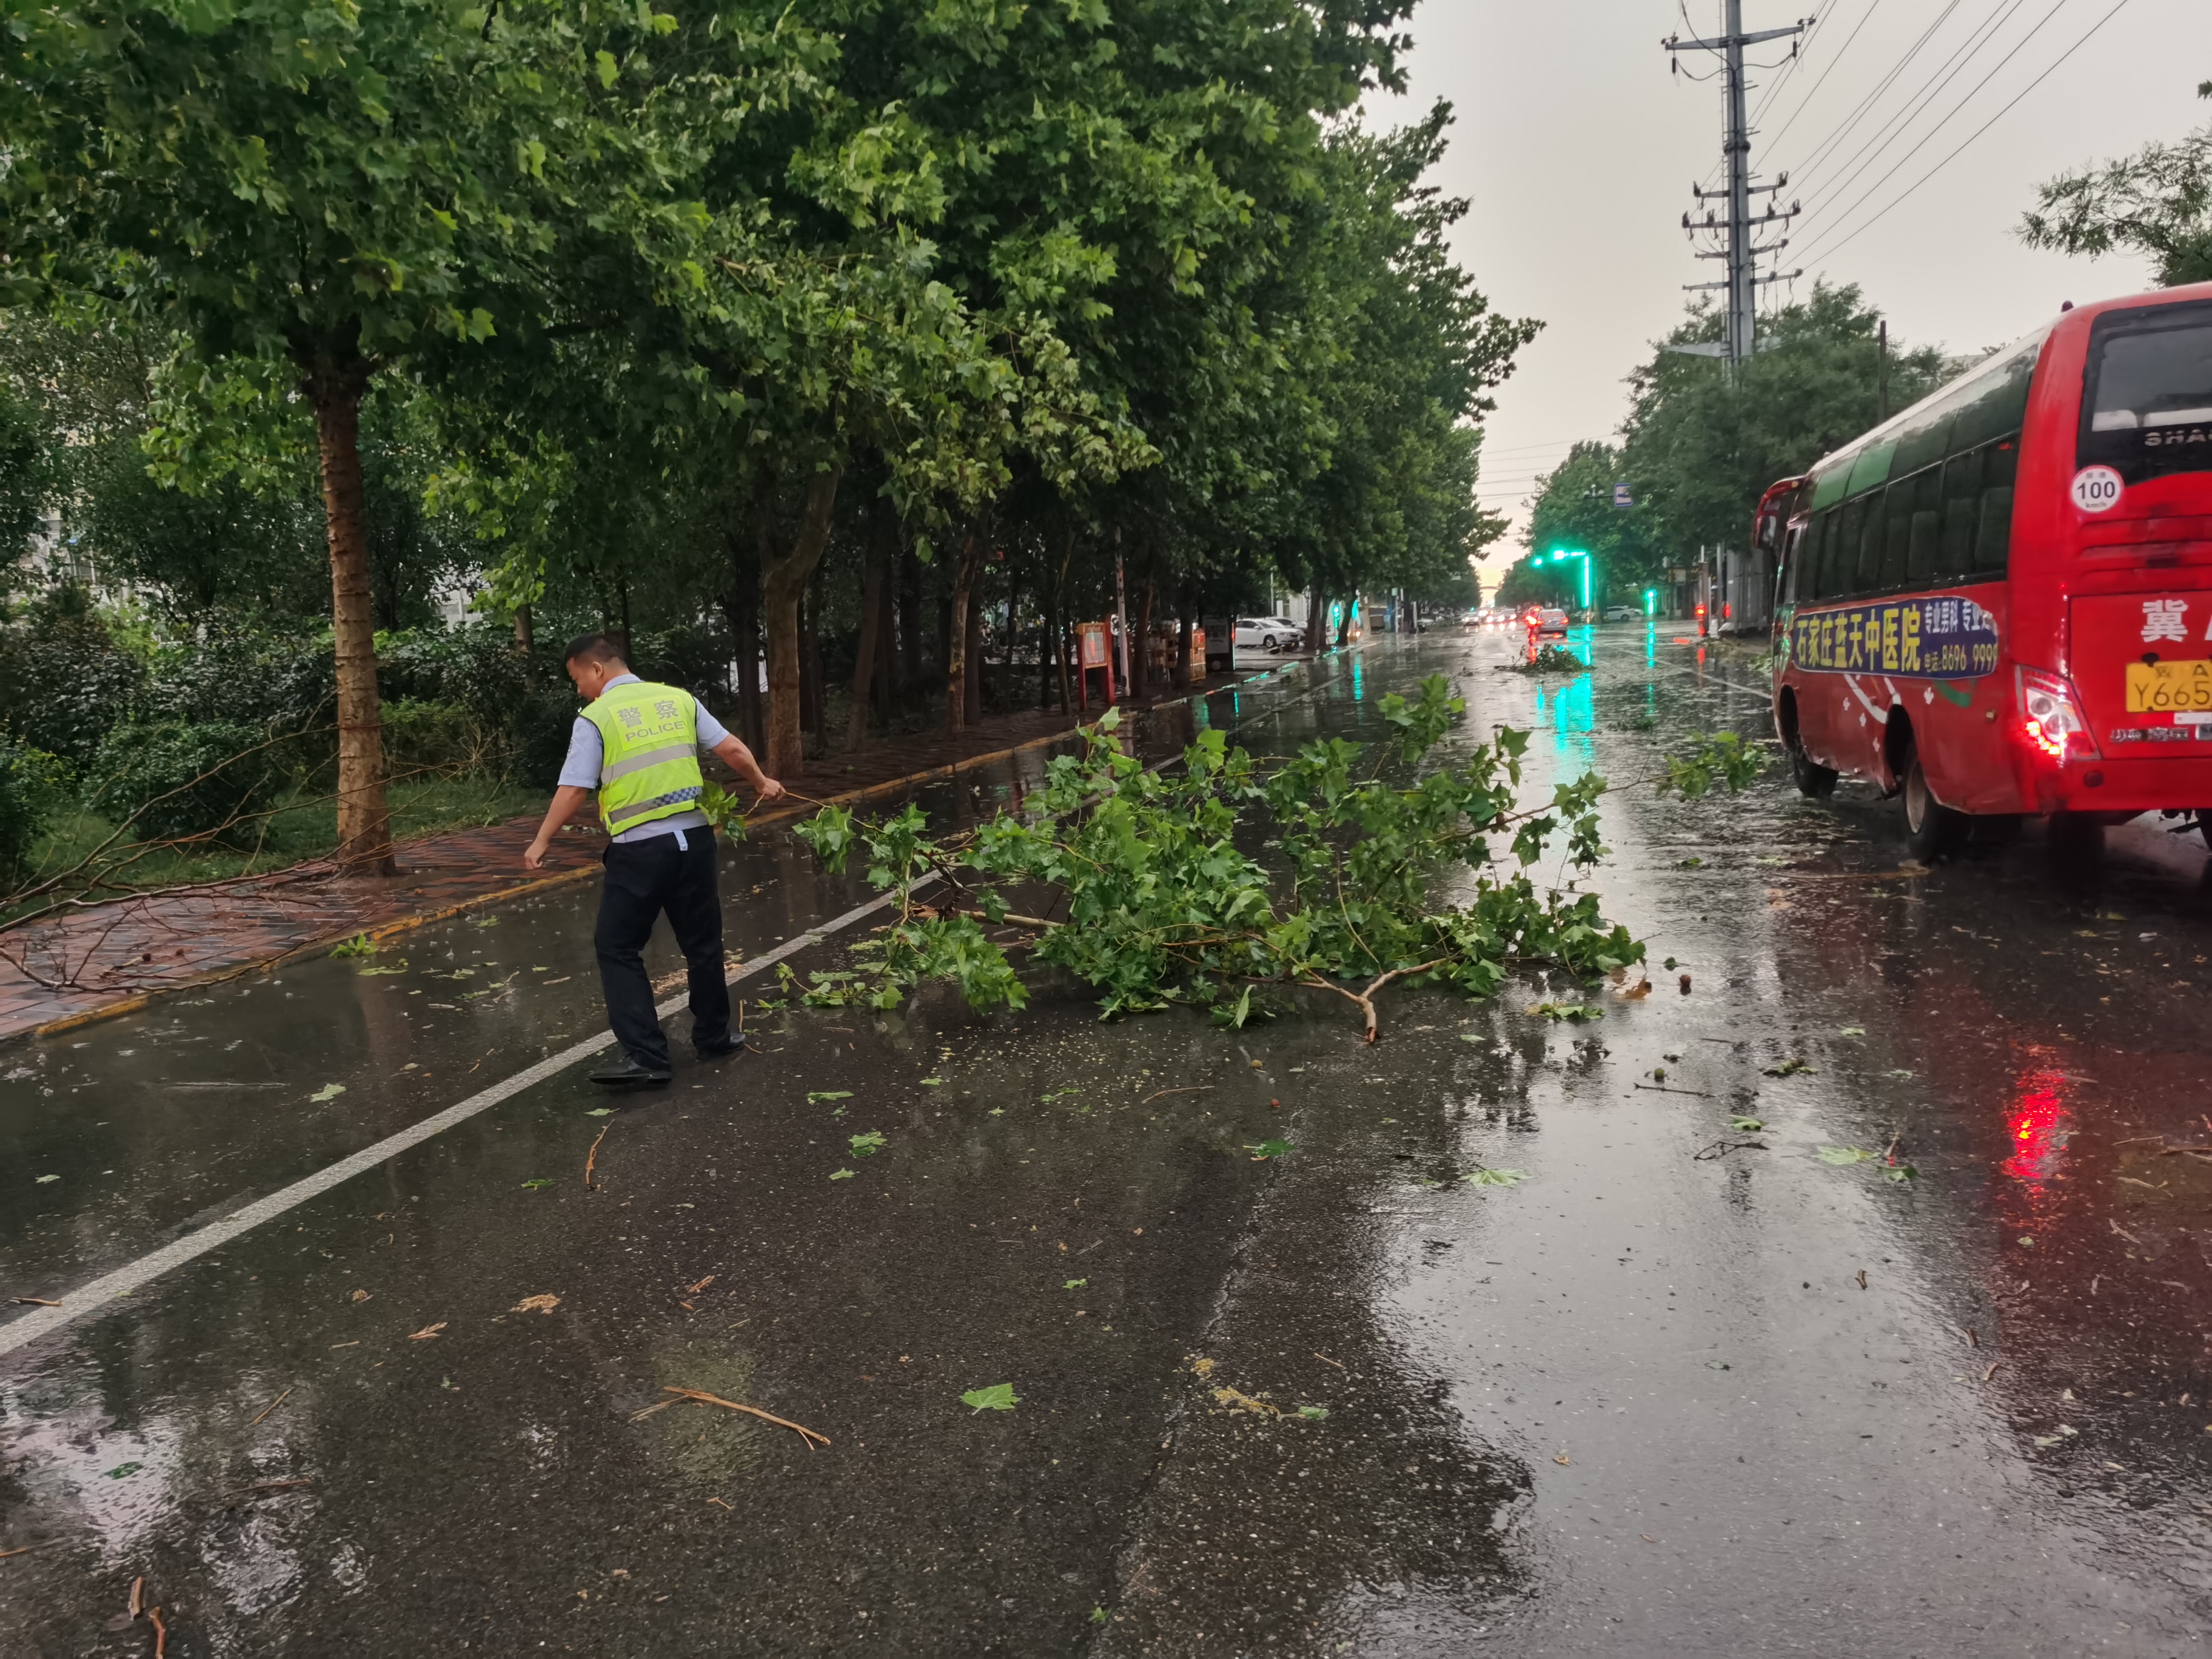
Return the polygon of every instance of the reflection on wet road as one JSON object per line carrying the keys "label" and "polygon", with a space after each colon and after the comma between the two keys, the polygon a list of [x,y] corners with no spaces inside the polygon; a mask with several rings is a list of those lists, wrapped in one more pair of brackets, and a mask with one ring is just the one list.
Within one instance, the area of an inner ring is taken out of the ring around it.
{"label": "reflection on wet road", "polygon": [[[1652,992],[1573,1027],[1525,1012],[1572,988],[1534,976],[1488,1005],[1400,996],[1371,1050],[1333,1007],[1227,1036],[1176,1015],[1101,1026],[1085,999],[1046,985],[1024,1014],[981,1018],[934,994],[900,1017],[832,1009],[763,1014],[763,1054],[684,1072],[661,1103],[609,1116],[573,1074],[538,1085],[149,1285],[125,1307],[0,1359],[0,1651],[50,1655],[148,1652],[145,1626],[107,1629],[143,1573],[182,1654],[492,1652],[1302,1653],[2176,1655],[2201,1649],[2211,1609],[2207,1335],[2212,1130],[2203,1005],[2212,943],[2202,853],[2146,823],[2116,833],[2102,868],[2055,869],[2035,833],[1929,871],[1906,860],[1893,806],[1863,791],[1805,803],[1779,775],[1735,801],[1608,800],[1607,908],[1650,943]],[[527,1065],[594,1026],[586,892],[419,933],[374,963],[316,963],[12,1054],[0,1094],[0,1294],[51,1297]],[[1637,624],[1570,640],[1590,672],[1510,674],[1508,641],[1437,636],[1329,659],[1207,702],[1197,716],[1261,752],[1370,727],[1375,700],[1435,668],[1461,678],[1475,729],[1533,726],[1531,797],[1587,768],[1635,779],[1684,731],[1764,728],[1764,688],[1747,662]],[[735,942],[754,953],[854,902],[780,838],[729,856]],[[689,1401],[641,1417],[674,1386],[755,1404],[830,1437],[818,1451],[786,1429]],[[958,1396],[1006,1382],[1015,1408],[971,1410]],[[932,799],[940,816],[989,805],[989,793]],[[1470,1185],[1480,1168],[1525,1170],[1516,1187]]]}

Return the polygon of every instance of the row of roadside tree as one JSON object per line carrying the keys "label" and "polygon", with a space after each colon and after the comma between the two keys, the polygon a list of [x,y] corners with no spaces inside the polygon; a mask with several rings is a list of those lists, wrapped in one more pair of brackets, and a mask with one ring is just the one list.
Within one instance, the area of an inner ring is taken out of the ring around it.
{"label": "row of roadside tree", "polygon": [[[981,635],[1029,639],[1036,698],[1064,696],[1060,644],[1121,578],[1136,629],[1304,590],[1319,603],[1386,587],[1453,594],[1498,524],[1473,506],[1482,414],[1535,325],[1495,315],[1444,245],[1463,208],[1424,182],[1446,142],[1447,109],[1391,134],[1362,123],[1361,100],[1402,88],[1401,0],[707,0],[621,6],[539,0],[122,0],[103,9],[10,3],[0,87],[0,538],[11,550],[58,526],[57,557],[135,592],[163,651],[270,632],[325,642],[330,726],[339,854],[356,869],[389,864],[384,694],[437,592],[465,586],[482,635],[524,666],[487,715],[558,702],[557,636],[605,625],[660,642],[656,670],[736,708],[774,771],[800,773],[809,751],[976,715]],[[544,752],[543,736],[508,733],[506,753]],[[167,684],[142,649],[130,685]],[[45,607],[82,632],[84,607]]]}

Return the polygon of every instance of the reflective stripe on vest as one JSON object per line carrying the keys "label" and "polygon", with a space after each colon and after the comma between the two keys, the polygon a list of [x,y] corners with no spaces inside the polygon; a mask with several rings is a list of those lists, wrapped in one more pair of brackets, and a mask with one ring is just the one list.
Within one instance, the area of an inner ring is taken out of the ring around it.
{"label": "reflective stripe on vest", "polygon": [[639,681],[611,688],[583,712],[602,734],[603,753],[599,804],[602,823],[610,836],[693,809],[703,793],[703,776],[698,763],[695,701],[678,688]]}

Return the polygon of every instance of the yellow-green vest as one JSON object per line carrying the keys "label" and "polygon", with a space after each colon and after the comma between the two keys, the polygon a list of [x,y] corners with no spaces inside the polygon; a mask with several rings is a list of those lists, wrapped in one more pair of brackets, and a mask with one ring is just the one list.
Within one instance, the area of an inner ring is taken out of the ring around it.
{"label": "yellow-green vest", "polygon": [[649,822],[697,809],[705,783],[698,761],[695,699],[678,688],[639,681],[612,687],[583,711],[600,732],[604,747],[598,804],[602,824],[611,837]]}

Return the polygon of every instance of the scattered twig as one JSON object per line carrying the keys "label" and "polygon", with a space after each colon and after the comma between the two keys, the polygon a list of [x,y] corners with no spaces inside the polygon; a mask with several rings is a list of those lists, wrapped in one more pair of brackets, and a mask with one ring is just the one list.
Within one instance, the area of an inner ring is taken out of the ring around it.
{"label": "scattered twig", "polygon": [[1638,1082],[1633,1085],[1634,1088],[1647,1091],[1667,1092],[1706,1098],[1713,1097],[1709,1092],[1676,1088],[1668,1085]]}
{"label": "scattered twig", "polygon": [[2159,1155],[2162,1157],[2185,1154],[2199,1157],[2212,1156],[2212,1145],[2197,1146],[2167,1146],[2163,1148]]}
{"label": "scattered twig", "polygon": [[1348,1370],[1341,1363],[1334,1360],[1325,1355],[1315,1351],[1314,1357],[1341,1370]]}
{"label": "scattered twig", "polygon": [[584,1170],[584,1182],[587,1192],[599,1190],[592,1178],[597,1152],[600,1145],[611,1126],[611,1121],[603,1126],[588,1152]]}
{"label": "scattered twig", "polygon": [[734,1507],[719,1497],[710,1497],[707,1501],[711,1504],[715,1504],[734,1512]]}
{"label": "scattered twig", "polygon": [[1992,1361],[1985,1370],[1981,1379],[1985,1382],[1990,1379],[2002,1363],[2001,1361]]}
{"label": "scattered twig", "polygon": [[2108,1224],[2112,1232],[2135,1244],[2140,1249],[2145,1248],[2139,1238],[2119,1225],[2116,1219],[2108,1217]]}
{"label": "scattered twig", "polygon": [[647,1407],[633,1415],[630,1420],[635,1422],[666,1407],[686,1401],[722,1407],[750,1415],[799,1433],[811,1451],[817,1442],[825,1448],[831,1443],[829,1437],[749,1405],[732,1401],[702,1390],[671,1386],[665,1388],[664,1392],[674,1397]]}
{"label": "scattered twig", "polygon": [[250,1421],[249,1426],[257,1426],[280,1406],[295,1389],[289,1387]]}
{"label": "scattered twig", "polygon": [[1768,1150],[1767,1143],[1753,1140],[1730,1141],[1723,1138],[1712,1143],[1693,1154],[1693,1161],[1714,1161],[1735,1151],[1742,1150]]}
{"label": "scattered twig", "polygon": [[37,1545],[32,1545],[0,1552],[0,1559],[6,1559],[30,1552],[40,1547]]}
{"label": "scattered twig", "polygon": [[143,1615],[144,1605],[143,1594],[145,1580],[143,1575],[134,1578],[131,1587],[128,1610],[129,1615],[133,1620]]}
{"label": "scattered twig", "polygon": [[716,1274],[708,1274],[687,1288],[687,1294],[696,1295],[703,1291],[715,1281]]}
{"label": "scattered twig", "polygon": [[154,1659],[165,1659],[166,1649],[167,1628],[161,1616],[161,1607],[157,1605],[147,1609],[146,1616],[154,1627],[156,1636],[156,1643]]}
{"label": "scattered twig", "polygon": [[1195,1085],[1188,1087],[1163,1089],[1146,1097],[1139,1103],[1148,1103],[1164,1096],[1191,1092],[1208,1091],[1215,1085]]}
{"label": "scattered twig", "polygon": [[10,1299],[15,1305],[36,1305],[50,1307],[58,1307],[64,1305],[61,1302],[33,1297],[18,1297]]}
{"label": "scattered twig", "polygon": [[234,1492],[225,1499],[226,1504],[275,1494],[283,1492],[307,1487],[313,1484],[312,1476],[258,1482]]}

